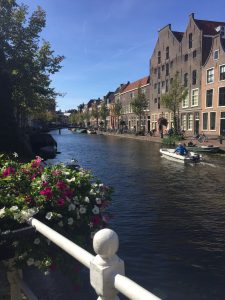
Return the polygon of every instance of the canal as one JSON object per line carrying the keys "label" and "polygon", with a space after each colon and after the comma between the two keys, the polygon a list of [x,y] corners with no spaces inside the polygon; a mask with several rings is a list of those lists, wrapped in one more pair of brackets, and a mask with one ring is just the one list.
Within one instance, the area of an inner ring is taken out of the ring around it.
{"label": "canal", "polygon": [[[205,156],[205,162],[199,165],[190,165],[186,166],[180,163],[172,162],[160,157],[159,151],[160,145],[156,143],[118,138],[111,136],[74,134],[70,131],[65,129],[59,135],[57,131],[52,133],[58,144],[58,149],[61,153],[52,162],[68,162],[73,158],[77,159],[81,166],[92,171],[94,175],[105,183],[114,187],[115,191],[110,211],[113,217],[108,225],[118,233],[120,240],[119,256],[125,261],[126,275],[161,298],[171,300],[186,299],[225,299],[225,166],[225,156],[217,155]],[[53,299],[71,299],[65,296],[65,298],[56,297]],[[86,299],[97,299],[90,297]]]}

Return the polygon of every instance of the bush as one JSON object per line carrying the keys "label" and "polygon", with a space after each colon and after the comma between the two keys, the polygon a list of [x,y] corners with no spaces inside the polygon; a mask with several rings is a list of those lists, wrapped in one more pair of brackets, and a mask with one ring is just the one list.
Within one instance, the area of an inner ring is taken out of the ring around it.
{"label": "bush", "polygon": [[171,135],[173,136],[165,137],[164,137],[162,141],[164,145],[168,145],[175,146],[176,142],[182,140],[183,138],[182,136],[178,135]]}
{"label": "bush", "polygon": [[[41,158],[39,157],[29,163],[21,163],[13,159],[6,158],[4,155],[0,155],[0,234],[6,231],[18,229],[27,225],[27,220],[33,216],[72,241],[82,246],[86,245],[91,239],[96,231],[104,227],[110,216],[105,211],[111,200],[112,189],[98,181],[94,181],[93,176],[87,171],[83,169],[75,170],[69,168],[62,164],[47,166],[43,166]],[[51,251],[52,247],[50,241],[37,232],[22,239],[15,239],[12,244],[15,249],[16,264],[20,266],[34,266],[46,270],[63,261],[60,251]],[[1,240],[0,245],[5,243]]]}

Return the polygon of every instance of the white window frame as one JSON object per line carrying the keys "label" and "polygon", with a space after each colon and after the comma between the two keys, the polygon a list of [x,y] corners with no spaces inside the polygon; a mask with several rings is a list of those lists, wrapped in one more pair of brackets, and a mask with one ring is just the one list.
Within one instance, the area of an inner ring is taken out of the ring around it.
{"label": "white window frame", "polygon": [[187,115],[186,114],[182,114],[181,117],[181,119],[182,129],[186,131],[187,129]]}
{"label": "white window frame", "polygon": [[219,72],[218,70],[219,74],[219,81],[221,82],[225,81],[225,79],[221,80],[220,79],[220,68],[223,67],[225,68],[225,64],[221,64],[223,65],[219,65]]}
{"label": "white window frame", "polygon": [[[202,115],[202,130],[204,131],[208,131],[208,127],[209,123],[208,125],[209,121],[209,116],[208,112],[203,112]],[[207,117],[207,124],[205,125],[207,125],[205,129],[204,126],[204,117],[203,117],[206,113]]]}
{"label": "white window frame", "polygon": [[[216,111],[210,111],[209,114],[209,121],[208,119],[209,123],[209,131],[214,131],[212,132],[216,131]],[[215,113],[215,129],[211,129],[211,113]]]}
{"label": "white window frame", "polygon": [[[205,98],[205,108],[208,109],[212,108],[213,106],[213,102],[214,92],[214,88],[208,88],[210,89],[206,89]],[[209,90],[213,90],[212,102],[212,106],[208,107],[210,106],[206,106],[207,102],[207,91]]]}
{"label": "white window frame", "polygon": [[188,108],[189,106],[189,92],[188,92],[186,97],[187,98],[183,99],[182,104],[182,108]]}
{"label": "white window frame", "polygon": [[[195,107],[198,106],[199,102],[199,88],[195,88],[197,89],[192,89],[191,98],[191,107]],[[194,91],[198,91],[197,100],[197,104],[194,103],[193,105],[193,93]]]}
{"label": "white window frame", "polygon": [[[214,71],[214,67],[207,69],[206,72],[206,84],[210,84],[214,83],[214,75],[215,75]],[[213,72],[213,80],[210,82],[208,82],[208,73],[211,69]]]}
{"label": "white window frame", "polygon": [[[213,60],[218,60],[219,58],[219,49],[217,49],[213,51]],[[218,58],[215,58],[215,54],[217,51],[218,55]]]}
{"label": "white window frame", "polygon": [[221,108],[225,107],[225,105],[222,105],[224,106],[219,105],[219,101],[220,91],[221,88],[225,88],[224,86],[220,86],[219,88],[218,86],[218,97],[217,102],[218,100],[217,104],[219,108]]}
{"label": "white window frame", "polygon": [[187,129],[188,131],[192,131],[193,129],[193,114],[191,113],[190,112],[187,116]]}

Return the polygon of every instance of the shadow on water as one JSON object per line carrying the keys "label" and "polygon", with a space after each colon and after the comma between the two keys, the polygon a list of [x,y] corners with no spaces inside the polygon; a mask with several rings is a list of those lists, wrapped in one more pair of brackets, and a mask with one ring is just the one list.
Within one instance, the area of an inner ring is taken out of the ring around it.
{"label": "shadow on water", "polygon": [[[61,162],[67,162],[72,158],[76,158],[81,166],[91,170],[95,176],[114,187],[115,192],[110,210],[114,217],[108,225],[118,233],[120,240],[119,256],[124,259],[125,263],[127,276],[164,299],[189,299],[224,299],[225,289],[225,202],[224,198],[225,188],[224,182],[225,176],[225,158],[217,156],[206,156],[203,163],[193,166],[188,166],[161,158],[158,144],[141,141],[131,140],[107,136],[73,134],[67,130],[63,130],[61,135],[52,132],[58,144],[58,150],[62,153],[50,163]],[[57,279],[53,285],[53,290],[58,291]],[[85,293],[91,296],[91,289],[85,287]],[[64,298],[57,297],[53,299],[71,299],[66,297]],[[67,291],[60,290],[61,295]]]}

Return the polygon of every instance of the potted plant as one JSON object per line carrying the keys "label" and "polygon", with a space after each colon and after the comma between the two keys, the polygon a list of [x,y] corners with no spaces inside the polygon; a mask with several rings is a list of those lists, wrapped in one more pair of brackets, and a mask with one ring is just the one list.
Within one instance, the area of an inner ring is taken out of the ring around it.
{"label": "potted plant", "polygon": [[106,210],[111,200],[111,188],[94,179],[91,173],[81,168],[71,168],[62,164],[54,165],[47,165],[43,166],[42,160],[40,156],[28,163],[22,163],[14,159],[7,158],[3,155],[0,155],[0,213],[1,243],[0,247],[8,245],[7,241],[10,241],[11,249],[15,255],[15,262],[19,267],[28,266],[35,266],[46,271],[59,264],[63,259],[61,251],[52,251],[52,246],[50,241],[37,232],[29,231],[27,223],[28,219],[33,216],[50,227],[81,246],[86,246],[96,231],[104,227],[109,218],[109,216]]}

